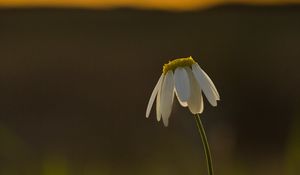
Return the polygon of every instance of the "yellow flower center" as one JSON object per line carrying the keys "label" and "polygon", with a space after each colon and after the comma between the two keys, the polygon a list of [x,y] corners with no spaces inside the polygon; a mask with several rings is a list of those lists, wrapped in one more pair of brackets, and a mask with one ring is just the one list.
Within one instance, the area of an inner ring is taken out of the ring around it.
{"label": "yellow flower center", "polygon": [[190,57],[184,58],[180,58],[170,61],[169,62],[169,63],[164,64],[163,69],[163,74],[165,75],[168,71],[173,70],[174,70],[178,67],[182,67],[191,66],[191,65],[196,63],[191,56]]}

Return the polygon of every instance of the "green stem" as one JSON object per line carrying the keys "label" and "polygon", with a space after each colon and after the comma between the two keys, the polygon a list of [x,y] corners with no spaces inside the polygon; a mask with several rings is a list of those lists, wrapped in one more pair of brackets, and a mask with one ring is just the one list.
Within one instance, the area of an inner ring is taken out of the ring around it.
{"label": "green stem", "polygon": [[212,175],[214,174],[213,172],[213,168],[211,155],[209,146],[206,135],[205,130],[201,121],[199,114],[198,113],[195,117],[195,118],[197,125],[199,133],[201,137],[201,139],[203,143],[206,159],[207,163],[208,175]]}

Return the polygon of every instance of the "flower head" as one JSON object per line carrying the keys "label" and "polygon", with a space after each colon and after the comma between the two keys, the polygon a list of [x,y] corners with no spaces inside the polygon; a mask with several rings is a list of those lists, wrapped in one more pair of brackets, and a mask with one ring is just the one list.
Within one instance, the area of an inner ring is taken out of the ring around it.
{"label": "flower head", "polygon": [[219,94],[215,86],[212,81],[209,77],[200,67],[197,62],[195,62],[191,56],[186,58],[181,58],[173,60],[163,66],[163,72],[158,81],[151,95],[147,108],[146,113],[146,117],[148,118],[155,99],[156,97],[156,112],[157,120],[160,121],[161,117],[165,126],[168,126],[168,122],[172,109],[174,94],[175,93],[180,104],[184,107],[188,107],[191,113],[196,114],[202,113],[204,108],[203,101],[202,90],[209,102],[213,106],[217,106],[217,102],[220,98]]}

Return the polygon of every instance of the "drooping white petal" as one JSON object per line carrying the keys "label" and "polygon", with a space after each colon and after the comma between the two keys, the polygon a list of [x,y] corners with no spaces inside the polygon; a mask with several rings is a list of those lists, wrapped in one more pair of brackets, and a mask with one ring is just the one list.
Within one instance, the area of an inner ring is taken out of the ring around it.
{"label": "drooping white petal", "polygon": [[160,98],[160,108],[164,125],[167,126],[168,126],[168,120],[170,116],[172,108],[173,101],[174,95],[174,78],[173,73],[172,71],[168,71],[163,82],[162,86],[162,90]]}
{"label": "drooping white petal", "polygon": [[162,74],[159,79],[155,87],[152,92],[150,99],[147,106],[146,114],[146,118],[148,118],[152,107],[156,96],[158,92],[158,91],[161,87],[162,82],[163,78],[163,74]]}
{"label": "drooping white petal", "polygon": [[165,77],[164,73],[163,75],[162,73],[162,81],[159,87],[158,86],[158,91],[156,101],[156,113],[157,121],[160,121],[161,119],[161,109],[160,111],[161,106],[160,108],[161,103],[161,99],[162,85],[164,81]]}
{"label": "drooping white petal", "polygon": [[203,99],[201,89],[198,82],[197,81],[192,71],[188,66],[187,68],[185,68],[188,74],[190,82],[190,87],[191,95],[187,103],[188,103],[189,110],[194,114],[201,113],[203,112],[204,107],[203,103]]}
{"label": "drooping white petal", "polygon": [[181,106],[185,107],[189,106],[188,105],[187,101],[182,101],[178,98],[178,94],[175,87],[175,93],[178,100]]}
{"label": "drooping white petal", "polygon": [[188,75],[186,71],[183,67],[179,67],[175,69],[174,77],[175,87],[176,95],[181,105],[185,107],[188,100],[190,96],[190,84]]}
{"label": "drooping white petal", "polygon": [[201,72],[206,79],[210,85],[210,89],[211,87],[212,89],[217,97],[218,97],[217,100],[220,100],[220,97],[218,92],[214,84],[210,78],[204,70],[198,65],[201,71]]}
{"label": "drooping white petal", "polygon": [[203,72],[198,64],[193,64],[192,67],[192,71],[199,85],[202,89],[205,95],[212,106],[217,106],[217,101],[219,98],[217,94],[216,94],[211,86],[211,85],[208,80],[204,75]]}

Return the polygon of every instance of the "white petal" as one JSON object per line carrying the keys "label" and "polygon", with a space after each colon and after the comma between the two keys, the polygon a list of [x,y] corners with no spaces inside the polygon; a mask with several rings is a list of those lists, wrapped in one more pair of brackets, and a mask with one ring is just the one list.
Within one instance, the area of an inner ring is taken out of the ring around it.
{"label": "white petal", "polygon": [[176,89],[175,87],[175,93],[178,100],[181,106],[185,107],[189,106],[188,105],[187,101],[181,101],[178,96]]}
{"label": "white petal", "polygon": [[160,89],[162,82],[163,78],[163,74],[162,74],[159,79],[155,87],[152,92],[150,99],[147,106],[146,114],[146,118],[148,118],[152,107],[153,105],[153,103],[157,94],[159,89]]}
{"label": "white petal", "polygon": [[212,106],[217,106],[217,101],[219,98],[211,86],[211,85],[206,77],[207,76],[204,76],[203,72],[198,64],[193,64],[192,67],[192,71],[199,85],[202,89],[205,95]]}
{"label": "white petal", "polygon": [[190,96],[190,87],[189,78],[187,73],[185,69],[181,67],[177,67],[174,74],[174,79],[175,85],[176,95],[179,101],[182,106],[185,106],[185,104],[189,98]]}
{"label": "white petal", "polygon": [[164,81],[165,77],[164,73],[163,75],[162,73],[162,80],[160,86],[159,85],[156,101],[156,113],[157,121],[160,121],[161,119],[161,112],[160,107],[161,109],[160,103],[161,105],[161,100],[160,96],[161,98],[162,85]]}
{"label": "white petal", "polygon": [[186,70],[188,74],[190,82],[190,87],[191,95],[188,101],[188,105],[189,109],[193,114],[202,113],[204,108],[203,103],[203,99],[201,89],[192,71],[188,66],[186,69]]}
{"label": "white petal", "polygon": [[210,89],[211,87],[213,91],[218,98],[217,100],[220,100],[220,97],[218,92],[214,84],[210,78],[203,69],[201,69],[202,68],[198,65],[200,69],[202,74],[203,74],[203,75],[207,80],[210,85]]}
{"label": "white petal", "polygon": [[160,108],[164,125],[167,126],[168,126],[168,120],[170,116],[172,108],[173,101],[174,95],[174,78],[173,73],[172,71],[168,71],[163,82],[160,102]]}

